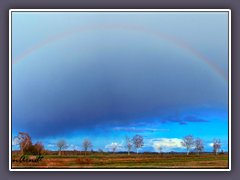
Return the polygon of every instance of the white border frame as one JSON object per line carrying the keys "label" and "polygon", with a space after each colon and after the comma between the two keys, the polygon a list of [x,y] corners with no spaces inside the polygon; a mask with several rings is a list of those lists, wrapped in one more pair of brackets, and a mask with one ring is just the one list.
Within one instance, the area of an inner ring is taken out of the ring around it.
{"label": "white border frame", "polygon": [[[9,171],[231,171],[231,9],[10,9],[9,12]],[[12,111],[11,107],[12,105],[12,93],[11,95],[12,89],[11,85],[12,83],[12,45],[12,39],[11,34],[12,26],[11,28],[12,22],[12,12],[21,12],[23,11],[32,12],[39,11],[43,12],[48,11],[56,12],[58,11],[67,12],[76,11],[81,12],[96,11],[100,12],[104,11],[115,12],[134,12],[138,11],[147,12],[155,11],[164,12],[170,12],[168,11],[175,12],[228,12],[228,60],[229,64],[228,73],[228,93],[229,91],[228,100],[228,106],[229,104],[228,111],[229,115],[228,124],[229,125],[228,130],[228,144],[229,150],[228,148],[229,158],[229,169],[174,169],[176,168],[170,169],[14,169],[11,167],[12,157],[12,151],[11,153],[12,145],[12,134],[11,123],[12,119],[11,115]]]}

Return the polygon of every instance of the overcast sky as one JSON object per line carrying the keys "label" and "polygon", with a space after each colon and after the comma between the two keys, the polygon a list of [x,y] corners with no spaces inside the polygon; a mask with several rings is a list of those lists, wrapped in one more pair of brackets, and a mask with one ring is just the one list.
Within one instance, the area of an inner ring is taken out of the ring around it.
{"label": "overcast sky", "polygon": [[40,12],[13,12],[12,21],[12,119],[13,137],[20,131],[28,132],[32,137],[33,141],[41,140],[48,149],[56,149],[55,144],[58,139],[65,139],[71,149],[81,149],[81,143],[84,138],[88,138],[92,141],[94,150],[100,148],[106,150],[114,143],[119,143],[119,151],[123,146],[124,137],[139,134],[144,137],[145,145],[141,151],[155,151],[157,146],[162,145],[166,151],[174,150],[179,151],[183,150],[180,144],[181,138],[189,134],[202,138],[205,143],[206,150],[211,150],[210,144],[213,138],[221,138],[223,145],[223,149],[227,151],[228,140],[228,16],[226,12],[207,13],[203,12],[170,12],[133,13],[121,12],[90,13],[86,12],[58,12],[54,13]]}

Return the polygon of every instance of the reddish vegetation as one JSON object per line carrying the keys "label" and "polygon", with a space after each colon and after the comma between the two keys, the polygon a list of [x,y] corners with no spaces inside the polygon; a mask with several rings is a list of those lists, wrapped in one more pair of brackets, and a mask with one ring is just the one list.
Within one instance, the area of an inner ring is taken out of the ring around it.
{"label": "reddish vegetation", "polygon": [[[87,156],[83,155],[64,155],[60,156],[56,155],[45,155],[42,161],[37,163],[31,162],[12,162],[13,168],[228,168],[228,154],[221,154],[217,155],[204,153],[199,155],[195,154],[191,154],[187,156],[184,154],[133,154],[129,155],[125,154],[95,153],[89,153]],[[19,157],[15,154],[13,160]]]}

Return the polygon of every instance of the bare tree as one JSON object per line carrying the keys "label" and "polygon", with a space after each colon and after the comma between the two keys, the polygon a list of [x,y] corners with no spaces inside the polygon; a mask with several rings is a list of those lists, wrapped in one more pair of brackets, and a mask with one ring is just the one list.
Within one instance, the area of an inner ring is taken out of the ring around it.
{"label": "bare tree", "polygon": [[132,148],[133,144],[132,139],[127,136],[126,136],[125,140],[126,142],[126,146],[128,153],[129,156],[130,154],[130,152]]}
{"label": "bare tree", "polygon": [[103,153],[104,152],[100,147],[98,150],[99,153]]}
{"label": "bare tree", "polygon": [[90,140],[86,139],[85,138],[82,144],[83,148],[85,152],[85,157],[86,155],[86,151],[87,153],[88,149],[92,147],[92,144]]}
{"label": "bare tree", "polygon": [[213,151],[215,154],[216,155],[217,155],[219,150],[220,150],[221,146],[221,142],[220,139],[214,139],[213,142]]}
{"label": "bare tree", "polygon": [[204,149],[204,145],[202,139],[198,138],[195,140],[195,149],[197,152],[199,156],[199,153],[203,151]]}
{"label": "bare tree", "polygon": [[35,143],[37,144],[33,144],[31,138],[29,134],[24,132],[19,132],[18,136],[14,137],[14,142],[15,144],[20,146],[20,152],[23,156],[25,154],[38,155],[42,154],[44,150],[44,145],[40,142]]}
{"label": "bare tree", "polygon": [[143,138],[141,135],[135,135],[132,140],[135,147],[137,151],[137,155],[138,154],[138,150],[144,145]]}
{"label": "bare tree", "polygon": [[187,151],[187,155],[188,155],[190,151],[194,146],[194,139],[192,135],[189,135],[184,137],[182,142],[181,143],[184,148],[185,146]]}
{"label": "bare tree", "polygon": [[159,154],[161,154],[163,149],[161,146],[158,146],[157,149],[159,150]]}
{"label": "bare tree", "polygon": [[65,140],[61,140],[57,142],[57,146],[59,150],[59,155],[63,154],[62,153],[62,150],[67,148],[67,144]]}
{"label": "bare tree", "polygon": [[19,131],[18,136],[14,137],[14,141],[20,146],[20,151],[22,155],[27,153],[31,148],[32,150],[32,143],[31,138],[29,134],[24,132],[20,132]]}
{"label": "bare tree", "polygon": [[111,144],[112,150],[112,152],[115,153],[118,147],[118,144],[117,143],[113,143]]}

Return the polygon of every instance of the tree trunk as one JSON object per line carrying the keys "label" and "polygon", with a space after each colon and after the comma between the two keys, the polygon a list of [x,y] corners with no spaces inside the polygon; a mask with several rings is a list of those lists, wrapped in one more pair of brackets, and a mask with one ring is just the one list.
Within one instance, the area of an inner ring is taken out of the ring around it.
{"label": "tree trunk", "polygon": [[25,155],[24,154],[22,147],[20,151],[21,155]]}
{"label": "tree trunk", "polygon": [[130,155],[130,151],[128,151],[128,155]]}
{"label": "tree trunk", "polygon": [[137,150],[137,155],[138,153],[138,148]]}

